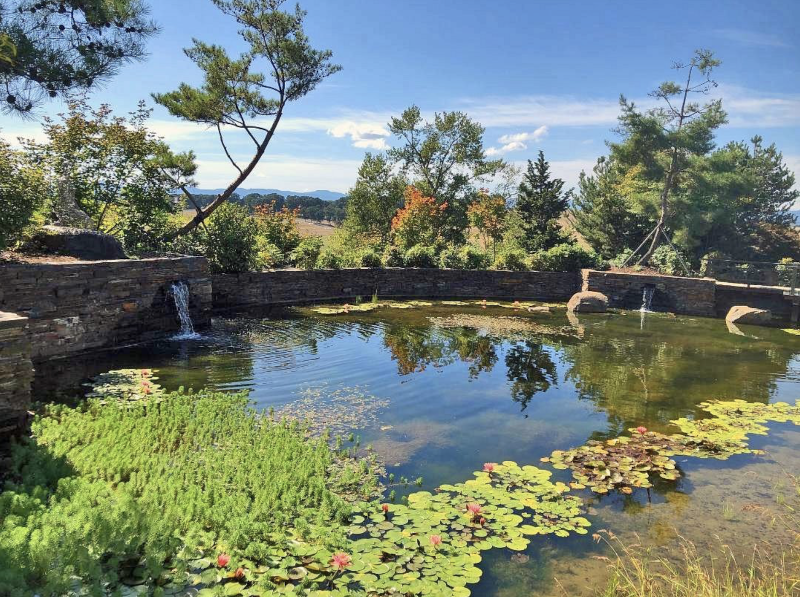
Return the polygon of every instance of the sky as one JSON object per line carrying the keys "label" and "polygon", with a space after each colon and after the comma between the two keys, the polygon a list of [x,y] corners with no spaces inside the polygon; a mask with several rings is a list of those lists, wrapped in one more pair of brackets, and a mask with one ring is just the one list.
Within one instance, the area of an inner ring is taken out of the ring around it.
{"label": "sky", "polygon": [[[344,67],[307,96],[289,105],[265,157],[242,188],[276,188],[301,192],[323,189],[345,192],[352,186],[365,151],[382,151],[393,144],[386,123],[414,103],[429,117],[439,111],[462,110],[485,127],[484,141],[490,155],[522,166],[542,149],[556,174],[574,186],[581,170],[589,170],[606,151],[605,140],[613,140],[620,93],[646,106],[649,92],[662,81],[674,79],[673,62],[688,61],[696,48],[712,49],[723,63],[714,74],[730,122],[718,133],[718,144],[762,135],[766,143],[776,143],[790,167],[800,176],[800,40],[800,2],[796,0],[704,0],[668,5],[632,0],[500,0],[493,2],[466,0],[300,0],[307,13],[306,31],[315,48],[333,50],[334,61]],[[201,73],[182,51],[194,38],[224,46],[233,54],[244,49],[235,24],[206,0],[146,0],[162,32],[149,42],[150,55],[145,62],[130,64],[90,97],[93,104],[108,103],[119,113],[128,112],[142,98],[155,108],[149,125],[176,150],[195,150],[199,162],[198,186],[211,189],[228,185],[236,173],[220,149],[216,131],[181,122],[153,103],[150,93],[174,90],[180,82],[201,84]],[[2,115],[0,133],[4,138],[41,137],[40,124]],[[230,132],[231,150],[240,161],[248,161],[252,144]],[[64,106],[49,103],[41,113],[56,114]]]}

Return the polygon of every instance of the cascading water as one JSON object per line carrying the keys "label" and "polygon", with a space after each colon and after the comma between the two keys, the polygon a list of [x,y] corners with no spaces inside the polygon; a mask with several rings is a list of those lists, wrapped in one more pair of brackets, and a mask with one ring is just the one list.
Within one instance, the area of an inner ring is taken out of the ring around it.
{"label": "cascading water", "polygon": [[197,339],[201,337],[194,329],[189,307],[189,303],[190,295],[188,286],[183,282],[177,282],[171,285],[171,293],[173,297],[181,325],[180,333],[172,339],[181,340]]}
{"label": "cascading water", "polygon": [[655,288],[652,286],[644,286],[643,290],[641,310],[643,312],[651,312],[651,308],[653,299],[655,292]]}

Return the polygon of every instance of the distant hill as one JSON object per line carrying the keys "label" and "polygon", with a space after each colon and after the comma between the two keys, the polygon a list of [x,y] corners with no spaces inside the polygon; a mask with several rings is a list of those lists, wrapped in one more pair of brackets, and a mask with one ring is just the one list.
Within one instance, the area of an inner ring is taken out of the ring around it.
{"label": "distant hill", "polygon": [[[325,201],[334,201],[345,196],[345,194],[327,190],[318,190],[305,192],[291,191],[287,191],[275,189],[248,189],[240,188],[235,192],[243,197],[249,194],[254,193],[264,195],[275,193],[285,197],[292,196],[302,196],[319,198]],[[191,189],[191,192],[202,195],[216,195],[225,189]]]}

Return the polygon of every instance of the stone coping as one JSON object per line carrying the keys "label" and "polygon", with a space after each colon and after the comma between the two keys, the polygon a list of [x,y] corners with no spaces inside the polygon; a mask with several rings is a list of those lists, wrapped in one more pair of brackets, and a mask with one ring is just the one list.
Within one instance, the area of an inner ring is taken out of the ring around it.
{"label": "stone coping", "polygon": [[6,329],[21,328],[26,326],[28,322],[28,318],[17,314],[0,311],[0,329]]}

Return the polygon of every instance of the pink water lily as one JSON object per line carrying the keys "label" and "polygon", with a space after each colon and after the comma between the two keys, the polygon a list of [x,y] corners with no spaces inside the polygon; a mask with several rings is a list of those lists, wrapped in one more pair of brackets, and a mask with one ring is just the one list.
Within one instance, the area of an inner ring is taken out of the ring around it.
{"label": "pink water lily", "polygon": [[431,535],[430,538],[430,542],[433,547],[436,547],[442,544],[442,537],[439,535]]}
{"label": "pink water lily", "polygon": [[219,567],[226,567],[230,561],[231,557],[226,553],[222,553],[218,555],[217,559],[217,563]]}
{"label": "pink water lily", "polygon": [[381,508],[384,514],[388,514],[389,510],[389,505],[387,504],[382,504]]}
{"label": "pink water lily", "polygon": [[338,552],[333,554],[330,564],[339,571],[351,565],[352,561],[351,556],[343,552]]}
{"label": "pink water lily", "polygon": [[483,464],[483,471],[486,472],[491,473],[495,470],[496,463],[490,463],[492,462],[488,463]]}
{"label": "pink water lily", "polygon": [[636,428],[636,430],[639,434],[643,435],[647,432],[647,428],[642,426],[640,426]]}
{"label": "pink water lily", "polygon": [[467,512],[474,516],[475,516],[481,513],[482,509],[482,508],[479,504],[475,503],[468,503],[466,506]]}

